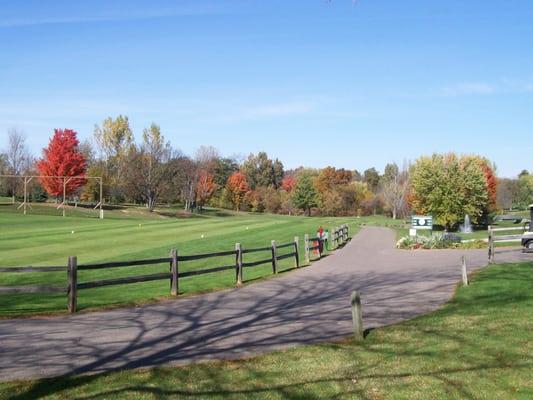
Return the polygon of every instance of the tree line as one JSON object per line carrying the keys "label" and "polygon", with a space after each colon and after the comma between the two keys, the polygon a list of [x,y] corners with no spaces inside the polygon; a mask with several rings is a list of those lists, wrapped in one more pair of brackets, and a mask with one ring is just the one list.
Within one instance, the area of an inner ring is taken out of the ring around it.
{"label": "tree line", "polygon": [[[150,211],[159,205],[181,204],[188,212],[201,211],[206,205],[241,211],[334,216],[348,215],[390,214],[393,218],[404,217],[414,212],[434,215],[437,224],[453,229],[468,213],[474,222],[481,223],[499,209],[523,208],[533,202],[533,177],[526,170],[515,179],[497,179],[495,165],[485,158],[473,155],[439,154],[421,157],[417,160],[399,167],[396,163],[388,163],[382,174],[372,167],[362,172],[333,167],[318,169],[300,167],[288,171],[279,159],[272,159],[265,151],[250,155],[246,158],[224,157],[212,146],[201,146],[192,157],[174,148],[154,122],[143,130],[140,139],[136,141],[127,116],[120,115],[115,118],[108,118],[94,128],[93,138],[80,143],[74,130],[56,129],[41,156],[36,159],[27,151],[24,134],[14,128],[8,132],[8,143],[0,158],[0,170],[5,174],[21,175],[74,176],[79,177],[69,180],[65,188],[63,179],[43,178],[31,187],[32,201],[61,197],[64,189],[69,198],[89,202],[99,201],[100,189],[98,180],[84,179],[85,175],[103,177],[103,195],[106,204],[143,203]],[[0,183],[0,194],[17,197],[20,193],[20,181],[3,179]]]}

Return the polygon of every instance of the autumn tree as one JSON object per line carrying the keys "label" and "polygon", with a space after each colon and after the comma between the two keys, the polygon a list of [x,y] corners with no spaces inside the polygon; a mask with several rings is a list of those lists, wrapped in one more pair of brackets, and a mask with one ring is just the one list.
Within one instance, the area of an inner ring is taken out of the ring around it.
{"label": "autumn tree", "polygon": [[39,178],[43,187],[49,195],[58,197],[64,194],[68,196],[73,194],[79,187],[84,185],[87,180],[83,177],[86,173],[86,161],[84,156],[78,148],[79,144],[76,132],[70,129],[55,129],[52,137],[47,148],[43,149],[43,158],[37,161],[37,168],[40,175],[47,176],[57,176],[66,178]]}
{"label": "autumn tree", "polygon": [[104,162],[106,169],[105,175],[109,176],[110,194],[114,199],[119,200],[122,198],[123,183],[122,179],[126,164],[127,157],[131,156],[130,149],[134,144],[133,137],[133,133],[130,127],[128,117],[120,115],[114,119],[109,117],[104,120],[101,126],[95,125],[94,133],[94,137],[99,153],[100,160]]}
{"label": "autumn tree", "polygon": [[323,215],[330,216],[336,216],[340,214],[343,210],[343,198],[339,191],[335,190],[331,190],[321,193],[320,198],[320,210]]}
{"label": "autumn tree", "polygon": [[243,173],[239,172],[234,172],[229,178],[226,186],[226,190],[231,202],[234,206],[237,211],[239,211],[244,201],[245,197],[247,193],[250,189],[247,182],[246,177]]}
{"label": "autumn tree", "polygon": [[94,131],[94,137],[100,151],[104,155],[101,157],[111,161],[122,158],[127,154],[129,147],[133,142],[133,134],[129,124],[129,120],[127,116],[120,115],[114,119],[109,117],[104,120],[101,126],[96,125]]}
{"label": "autumn tree", "polygon": [[497,204],[497,190],[498,182],[495,171],[495,167],[485,158],[481,158],[479,161],[484,174],[486,179],[487,190],[488,198],[488,212],[495,211]]}
{"label": "autumn tree", "polygon": [[296,185],[297,181],[295,177],[292,175],[287,175],[287,176],[283,178],[281,187],[285,192],[290,193],[291,193]]}
{"label": "autumn tree", "polygon": [[352,202],[343,195],[346,191],[343,189],[352,181],[353,177],[352,172],[344,169],[337,169],[333,167],[326,167],[320,171],[314,182],[318,197],[318,202],[321,212],[325,215],[337,215],[343,213],[345,214],[349,212]]}
{"label": "autumn tree", "polygon": [[311,208],[316,207],[317,205],[317,194],[311,178],[308,174],[304,174],[299,176],[297,183],[293,191],[292,196],[293,202],[295,206],[305,211],[309,217],[311,215]]}
{"label": "autumn tree", "polygon": [[337,169],[333,167],[327,167],[320,170],[315,182],[315,187],[319,193],[324,193],[332,190],[337,186],[342,185],[346,185],[352,181],[352,172],[344,169]]}
{"label": "autumn tree", "polygon": [[217,185],[214,181],[214,176],[206,170],[202,170],[199,174],[198,182],[196,188],[196,199],[197,205],[201,211],[204,205],[209,201],[217,189]]}

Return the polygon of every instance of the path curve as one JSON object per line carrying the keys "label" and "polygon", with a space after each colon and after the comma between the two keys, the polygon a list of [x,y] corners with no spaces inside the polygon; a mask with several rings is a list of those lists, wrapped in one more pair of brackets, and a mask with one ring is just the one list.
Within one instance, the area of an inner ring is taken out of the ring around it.
{"label": "path curve", "polygon": [[[178,364],[214,359],[239,358],[285,347],[334,340],[351,334],[350,292],[354,289],[361,289],[365,327],[377,327],[401,321],[434,310],[450,298],[460,277],[460,257],[467,254],[470,271],[486,264],[486,250],[403,251],[394,249],[395,233],[389,229],[369,227],[363,229],[346,247],[308,267],[239,288],[164,302],[155,305],[41,319],[0,320],[0,381],[85,373],[98,373],[118,369],[148,367],[169,363]],[[498,256],[504,261],[518,261],[526,257],[515,251]]]}

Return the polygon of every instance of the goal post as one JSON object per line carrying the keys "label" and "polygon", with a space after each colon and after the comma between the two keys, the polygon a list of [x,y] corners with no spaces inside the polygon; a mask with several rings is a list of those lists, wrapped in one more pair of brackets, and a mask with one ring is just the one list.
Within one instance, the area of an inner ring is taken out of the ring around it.
{"label": "goal post", "polygon": [[[34,179],[55,179],[62,180],[62,201],[56,209],[62,209],[62,216],[66,217],[67,188],[67,184],[75,179],[96,180],[99,187],[99,200],[93,209],[99,211],[99,218],[104,220],[103,199],[103,177],[99,176],[87,176],[83,175],[71,176],[34,175],[8,175],[0,174],[0,178],[17,179],[22,180],[23,186],[23,202],[16,208],[18,209],[23,208],[23,214],[27,214],[27,210],[32,208],[29,201],[28,188],[29,183]],[[13,198],[16,196],[13,192]]]}

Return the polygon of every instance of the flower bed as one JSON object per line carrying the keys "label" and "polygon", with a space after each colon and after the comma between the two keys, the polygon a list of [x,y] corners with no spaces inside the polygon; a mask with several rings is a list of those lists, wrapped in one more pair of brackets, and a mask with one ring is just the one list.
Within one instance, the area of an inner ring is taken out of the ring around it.
{"label": "flower bed", "polygon": [[414,250],[421,249],[459,249],[463,248],[468,249],[477,249],[484,248],[488,245],[484,241],[479,240],[464,242],[456,235],[452,234],[437,234],[429,237],[425,236],[418,236],[414,237],[410,236],[404,236],[397,242],[396,247],[400,249]]}

